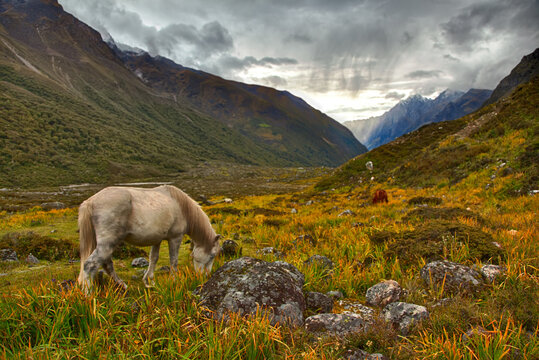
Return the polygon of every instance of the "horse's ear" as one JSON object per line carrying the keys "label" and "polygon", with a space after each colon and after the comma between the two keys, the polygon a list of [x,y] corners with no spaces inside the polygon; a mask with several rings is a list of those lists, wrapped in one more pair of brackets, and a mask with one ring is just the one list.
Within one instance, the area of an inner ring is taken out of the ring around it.
{"label": "horse's ear", "polygon": [[217,234],[215,237],[214,242],[218,242],[221,237],[221,234]]}

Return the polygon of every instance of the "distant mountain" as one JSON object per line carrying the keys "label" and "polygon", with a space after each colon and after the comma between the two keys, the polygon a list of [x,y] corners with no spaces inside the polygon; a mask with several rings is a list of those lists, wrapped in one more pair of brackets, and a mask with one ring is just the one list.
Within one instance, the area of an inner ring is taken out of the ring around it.
{"label": "distant mountain", "polygon": [[520,84],[528,81],[539,74],[539,47],[534,52],[523,57],[518,65],[512,70],[510,74],[503,79],[494,90],[491,96],[484,104],[484,106],[491,104],[504,97],[510,94],[514,88],[515,88]]}
{"label": "distant mountain", "polygon": [[490,90],[471,89],[467,93],[447,89],[434,99],[429,99],[418,95],[414,95],[400,102],[387,112],[380,116],[362,120],[349,121],[344,123],[367,148],[372,149],[389,142],[428,123],[455,119],[477,110],[490,95]]}
{"label": "distant mountain", "polygon": [[0,187],[48,185],[83,182],[112,182],[124,179],[137,179],[171,175],[197,162],[208,160],[262,165],[287,166],[337,165],[366,150],[345,127],[311,107],[302,100],[288,93],[269,88],[228,81],[200,71],[185,68],[161,57],[152,57],[135,49],[112,50],[102,39],[99,33],[63,10],[56,0],[1,0],[0,5],[0,167]]}

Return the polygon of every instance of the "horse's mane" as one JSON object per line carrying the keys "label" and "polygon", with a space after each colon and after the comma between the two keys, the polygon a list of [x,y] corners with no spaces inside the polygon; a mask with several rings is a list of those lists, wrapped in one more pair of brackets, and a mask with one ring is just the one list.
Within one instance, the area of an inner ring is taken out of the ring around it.
{"label": "horse's mane", "polygon": [[195,201],[182,191],[176,187],[171,185],[164,185],[169,191],[171,197],[177,201],[187,222],[187,229],[186,233],[199,245],[207,247],[213,246],[213,240],[216,234],[211,225],[209,218]]}

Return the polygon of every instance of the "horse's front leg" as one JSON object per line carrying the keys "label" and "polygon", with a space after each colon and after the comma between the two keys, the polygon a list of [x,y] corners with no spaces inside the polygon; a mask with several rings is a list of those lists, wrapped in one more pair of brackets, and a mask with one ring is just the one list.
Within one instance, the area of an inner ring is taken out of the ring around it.
{"label": "horse's front leg", "polygon": [[153,245],[150,252],[149,263],[149,264],[148,268],[143,277],[143,281],[146,287],[150,287],[154,285],[154,272],[159,256],[160,242],[159,244]]}
{"label": "horse's front leg", "polygon": [[169,247],[170,267],[170,271],[173,276],[175,276],[178,270],[178,255],[180,246],[182,242],[183,235],[180,235],[180,236],[169,240]]}

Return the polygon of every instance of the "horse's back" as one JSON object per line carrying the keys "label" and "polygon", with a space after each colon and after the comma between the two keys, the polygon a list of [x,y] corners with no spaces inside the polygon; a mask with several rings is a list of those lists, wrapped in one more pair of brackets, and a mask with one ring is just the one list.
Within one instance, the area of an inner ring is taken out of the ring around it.
{"label": "horse's back", "polygon": [[127,187],[107,187],[89,199],[92,204],[96,225],[104,233],[112,231],[127,242],[142,246],[155,244],[169,237],[170,233],[182,231],[185,227],[180,216],[180,209],[177,203],[170,195],[166,188],[160,187],[154,189]]}

